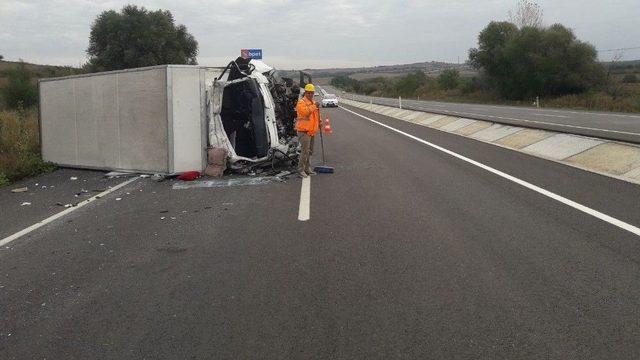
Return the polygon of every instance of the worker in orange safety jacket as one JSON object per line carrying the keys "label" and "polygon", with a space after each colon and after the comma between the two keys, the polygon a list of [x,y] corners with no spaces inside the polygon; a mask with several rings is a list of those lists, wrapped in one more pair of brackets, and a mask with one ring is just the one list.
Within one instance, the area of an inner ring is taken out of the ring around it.
{"label": "worker in orange safety jacket", "polygon": [[320,115],[318,102],[314,102],[313,98],[315,91],[315,87],[311,84],[307,84],[304,88],[304,92],[303,96],[298,102],[296,108],[297,114],[296,125],[295,127],[298,135],[298,139],[302,147],[299,162],[299,176],[305,178],[310,175],[315,175],[317,172],[311,171],[309,158],[313,154],[314,138],[315,134],[320,130]]}

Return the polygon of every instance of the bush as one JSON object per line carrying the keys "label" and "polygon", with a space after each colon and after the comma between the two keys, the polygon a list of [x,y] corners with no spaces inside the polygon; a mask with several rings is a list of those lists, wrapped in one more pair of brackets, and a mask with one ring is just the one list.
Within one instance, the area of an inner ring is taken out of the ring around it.
{"label": "bush", "polygon": [[5,70],[5,72],[7,79],[7,83],[4,88],[0,89],[3,98],[6,106],[11,109],[28,108],[36,104],[38,98],[37,87],[33,81],[33,73],[27,68],[23,62],[20,62],[17,68]]}
{"label": "bush", "polygon": [[53,164],[43,162],[40,156],[39,131],[37,117],[37,109],[33,108],[26,110],[20,108],[15,111],[0,111],[0,182],[16,181],[22,178],[36,175],[55,170],[56,166]]}
{"label": "bush", "polygon": [[361,93],[361,84],[358,80],[351,78],[348,76],[339,76],[332,78],[330,84],[334,86],[342,89],[348,92],[352,92]]}
{"label": "bush", "polygon": [[423,71],[416,71],[418,72],[411,73],[398,79],[395,85],[395,95],[399,96],[410,97],[415,95],[417,90],[421,87],[425,85],[427,81],[426,76]]}
{"label": "bush", "polygon": [[638,78],[637,78],[636,74],[628,74],[626,75],[625,75],[622,81],[624,83],[636,83],[638,82]]}
{"label": "bush", "polygon": [[440,87],[445,90],[450,90],[454,89],[458,87],[460,82],[460,75],[458,71],[454,69],[447,69],[442,72],[438,77],[438,83]]}

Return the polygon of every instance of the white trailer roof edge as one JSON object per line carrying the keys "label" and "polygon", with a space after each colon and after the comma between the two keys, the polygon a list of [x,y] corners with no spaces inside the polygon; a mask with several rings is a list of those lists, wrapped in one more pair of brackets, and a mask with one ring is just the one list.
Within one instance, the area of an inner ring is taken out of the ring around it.
{"label": "white trailer roof edge", "polygon": [[155,69],[172,68],[187,68],[210,69],[218,69],[222,70],[226,67],[211,66],[195,65],[171,64],[164,65],[159,65],[127,69],[98,72],[89,73],[73,75],[65,76],[61,77],[39,78],[37,82],[44,82],[62,80],[77,78],[82,78],[86,77],[106,75],[110,74],[127,73],[133,72],[144,71]]}

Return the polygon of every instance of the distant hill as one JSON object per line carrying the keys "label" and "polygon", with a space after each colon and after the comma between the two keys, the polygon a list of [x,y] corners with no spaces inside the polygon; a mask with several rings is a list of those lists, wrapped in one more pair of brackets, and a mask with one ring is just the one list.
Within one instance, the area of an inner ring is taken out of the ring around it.
{"label": "distant hill", "polygon": [[[35,78],[43,78],[64,76],[78,74],[84,71],[81,69],[68,66],[40,65],[38,64],[24,63],[27,69],[33,72]],[[7,72],[18,67],[21,62],[8,61],[0,60],[0,86],[4,85],[6,81]]]}
{"label": "distant hill", "polygon": [[458,64],[432,61],[430,62],[423,62],[407,64],[389,65],[384,65],[371,67],[349,68],[308,69],[307,71],[317,76],[330,76],[354,74],[405,74],[417,71],[422,71],[428,74],[438,74],[443,71],[449,69],[458,69],[461,73],[468,72],[474,72],[473,68],[466,64]]}
{"label": "distant hill", "polygon": [[[437,76],[443,71],[447,69],[457,69],[462,76],[469,77],[476,76],[479,72],[467,64],[458,64],[432,61],[430,62],[425,62],[406,64],[376,66],[372,67],[346,68],[307,69],[303,70],[313,75],[314,82],[321,84],[328,84],[333,77],[340,76],[348,76],[357,80],[363,80],[378,77],[397,77],[418,71],[422,71],[431,76]],[[640,68],[640,60],[628,60],[630,61],[608,62],[601,62],[606,67],[610,67],[615,73],[620,74],[630,73]],[[281,70],[283,76],[291,77],[298,80],[298,72],[293,70]]]}
{"label": "distant hill", "polygon": [[[466,64],[458,64],[432,61],[430,62],[423,62],[407,64],[389,65],[385,65],[369,67],[351,68],[304,69],[304,71],[311,74],[315,82],[321,84],[328,84],[331,78],[338,76],[347,76],[359,80],[378,77],[396,77],[403,76],[416,71],[422,71],[431,76],[437,76],[443,71],[449,69],[456,69],[464,76],[470,77],[477,74],[476,70]],[[298,71],[286,70],[281,72],[284,76],[298,78]]]}
{"label": "distant hill", "polygon": [[[32,72],[32,80],[34,87],[37,82],[37,79],[41,78],[58,77],[83,73],[82,69],[75,68],[67,66],[39,65],[38,64],[24,63],[25,67]],[[0,60],[0,89],[4,88],[8,81],[8,75],[10,71],[17,68],[21,64],[20,62],[6,61]],[[1,93],[0,96],[0,109],[4,107],[5,103]]]}

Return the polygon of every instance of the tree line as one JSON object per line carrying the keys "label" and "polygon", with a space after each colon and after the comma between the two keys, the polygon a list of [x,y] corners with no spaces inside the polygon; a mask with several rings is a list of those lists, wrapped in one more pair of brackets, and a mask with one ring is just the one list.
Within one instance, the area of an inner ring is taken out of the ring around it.
{"label": "tree line", "polygon": [[[16,67],[5,70],[1,73],[6,79],[6,84],[0,90],[0,106],[11,109],[28,108],[37,104],[37,94],[36,77],[52,77],[83,73],[114,70],[166,64],[197,64],[198,43],[184,25],[176,24],[171,12],[164,10],[149,11],[145,8],[127,4],[120,11],[110,10],[102,12],[93,22],[89,36],[89,45],[87,49],[88,61],[79,69],[67,67],[45,67],[45,70],[34,70],[21,61]],[[0,54],[0,60],[4,59]]]}

